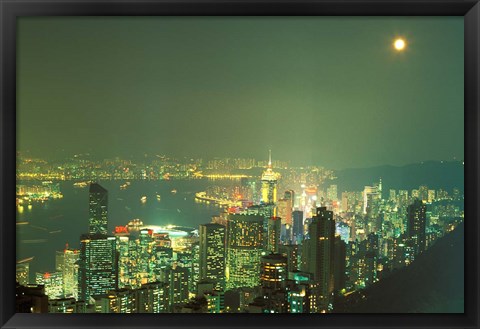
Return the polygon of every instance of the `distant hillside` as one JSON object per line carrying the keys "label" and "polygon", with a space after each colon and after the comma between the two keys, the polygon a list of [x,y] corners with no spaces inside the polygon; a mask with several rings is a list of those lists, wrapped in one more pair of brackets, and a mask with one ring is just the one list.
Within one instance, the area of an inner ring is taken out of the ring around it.
{"label": "distant hillside", "polygon": [[358,191],[363,190],[364,186],[372,184],[382,178],[383,188],[384,192],[390,189],[412,189],[417,188],[421,185],[426,185],[432,189],[437,189],[441,188],[445,189],[450,193],[455,186],[464,190],[464,167],[461,161],[449,162],[430,161],[419,164],[413,164],[399,167],[395,166],[381,166],[377,167],[340,170],[336,172],[338,178],[330,182],[339,186],[337,191]]}
{"label": "distant hillside", "polygon": [[363,298],[357,294],[353,294],[342,301],[340,307],[342,312],[353,313],[361,312],[372,313],[464,313],[464,227],[463,222],[452,232],[441,239],[409,266],[398,271],[368,288],[363,293]]}

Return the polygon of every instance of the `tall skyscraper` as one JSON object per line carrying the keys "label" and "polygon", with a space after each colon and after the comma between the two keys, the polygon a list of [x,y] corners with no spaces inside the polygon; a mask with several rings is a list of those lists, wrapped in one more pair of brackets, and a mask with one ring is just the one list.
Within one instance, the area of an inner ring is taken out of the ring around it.
{"label": "tall skyscraper", "polygon": [[335,222],[333,218],[333,212],[326,209],[326,207],[320,207],[316,209],[316,214],[312,217],[312,222],[309,226],[309,239],[304,241],[302,261],[302,266],[304,271],[313,274],[313,279],[318,285],[317,292],[318,302],[316,303],[318,306],[317,312],[328,312],[331,301],[334,285],[334,255],[335,233]]}
{"label": "tall skyscraper", "polygon": [[220,290],[225,290],[225,248],[226,228],[222,225],[210,223],[208,224],[203,224],[199,226],[200,250],[200,255],[199,259],[200,265],[200,280],[211,280],[215,282],[215,289]]}
{"label": "tall skyscraper", "polygon": [[279,217],[271,217],[268,219],[267,234],[267,246],[266,251],[268,252],[277,253],[278,251],[278,247],[280,242],[281,220]]}
{"label": "tall skyscraper", "polygon": [[106,189],[101,186],[97,183],[91,183],[89,190],[89,234],[107,234],[108,218],[108,193]]}
{"label": "tall skyscraper", "polygon": [[261,187],[261,201],[266,204],[274,204],[277,200],[277,177],[278,177],[277,173],[273,172],[272,167],[271,154],[270,150],[269,156],[269,160],[267,168],[263,173],[261,179],[262,184]]}
{"label": "tall skyscraper", "polygon": [[425,251],[426,245],[426,205],[420,200],[416,199],[413,204],[408,206],[408,219],[407,236],[410,240],[415,254],[419,254]]}
{"label": "tall skyscraper", "polygon": [[287,264],[287,258],[280,254],[272,254],[261,257],[261,281],[262,287],[267,289],[274,290],[282,289],[288,277]]}
{"label": "tall skyscraper", "polygon": [[294,210],[292,214],[293,220],[293,238],[294,242],[300,242],[303,238],[304,225],[303,224],[303,211],[298,210]]}
{"label": "tall skyscraper", "polygon": [[56,270],[62,273],[63,281],[63,293],[64,297],[68,298],[72,297],[76,299],[78,298],[78,270],[79,250],[68,249],[68,244],[63,251],[57,251],[56,256]]}
{"label": "tall skyscraper", "polygon": [[188,269],[177,265],[178,264],[174,264],[166,268],[163,273],[164,275],[162,281],[167,283],[169,290],[168,298],[169,300],[169,311],[172,312],[175,306],[188,302]]}
{"label": "tall skyscraper", "polygon": [[118,260],[116,250],[115,237],[98,234],[90,235],[81,235],[81,242],[78,279],[79,277],[79,299],[88,303],[91,296],[104,294],[109,290],[115,290],[118,286]]}
{"label": "tall skyscraper", "polygon": [[231,214],[228,216],[227,229],[227,254],[226,283],[227,289],[232,289],[242,287],[254,287],[259,285],[260,281],[260,260],[262,251],[263,237],[263,217],[259,215],[251,215]]}

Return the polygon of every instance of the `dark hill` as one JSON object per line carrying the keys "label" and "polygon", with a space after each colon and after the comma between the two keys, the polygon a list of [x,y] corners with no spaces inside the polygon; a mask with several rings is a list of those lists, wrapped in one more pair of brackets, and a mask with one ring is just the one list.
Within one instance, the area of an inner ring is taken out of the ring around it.
{"label": "dark hill", "polygon": [[453,231],[441,239],[409,266],[398,271],[368,288],[360,294],[353,294],[346,298],[341,304],[342,311],[350,313],[364,312],[369,313],[464,313],[464,227],[463,222]]}
{"label": "dark hill", "polygon": [[429,161],[419,164],[412,164],[400,167],[394,166],[383,166],[368,168],[361,168],[340,170],[336,172],[338,178],[330,182],[338,185],[338,191],[358,191],[363,190],[364,186],[377,182],[381,176],[383,183],[383,189],[387,194],[389,189],[405,189],[409,190],[417,188],[421,185],[426,185],[432,189],[437,189],[441,188],[446,189],[450,194],[454,186],[463,190],[464,186],[464,167],[461,161],[446,162],[434,161]]}

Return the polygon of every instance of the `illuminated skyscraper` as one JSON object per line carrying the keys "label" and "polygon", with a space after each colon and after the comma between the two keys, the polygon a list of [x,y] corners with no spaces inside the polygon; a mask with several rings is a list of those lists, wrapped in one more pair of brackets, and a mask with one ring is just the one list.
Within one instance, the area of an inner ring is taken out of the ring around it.
{"label": "illuminated skyscraper", "polygon": [[426,205],[420,200],[416,199],[413,204],[408,206],[408,220],[407,235],[411,242],[415,255],[421,253],[425,251],[426,245]]}
{"label": "illuminated skyscraper", "polygon": [[89,191],[89,234],[107,234],[108,216],[108,193],[106,189],[105,189],[97,183],[91,183]]}
{"label": "illuminated skyscraper", "polygon": [[29,284],[29,264],[28,262],[24,262],[22,263],[17,263],[16,266],[16,280],[20,285],[25,286]]}
{"label": "illuminated skyscraper", "polygon": [[281,219],[278,217],[271,217],[268,219],[267,234],[267,246],[266,251],[269,252],[276,253],[278,252],[278,248],[280,241]]}
{"label": "illuminated skyscraper", "polygon": [[277,180],[278,176],[277,173],[273,172],[272,167],[271,154],[270,150],[269,156],[269,160],[267,168],[263,173],[261,179],[262,184],[261,189],[261,197],[262,195],[261,201],[266,204],[272,204],[276,203],[277,199]]}
{"label": "illuminated skyscraper", "polygon": [[63,293],[66,298],[72,297],[76,299],[78,298],[78,262],[80,255],[78,250],[68,249],[68,244],[66,249],[62,251],[57,251],[56,261],[56,265],[57,271],[61,271],[63,278]]}
{"label": "illuminated skyscraper", "polygon": [[260,281],[260,259],[262,251],[263,237],[263,217],[259,215],[249,215],[231,214],[228,216],[227,229],[227,252],[226,285],[228,289],[243,287],[254,287],[259,285]]}
{"label": "illuminated skyscraper", "polygon": [[318,297],[317,308],[316,312],[328,312],[334,287],[334,254],[335,232],[335,224],[332,211],[327,211],[325,207],[319,207],[316,211],[316,215],[312,217],[312,222],[309,226],[309,239],[304,241],[302,255],[303,271],[313,274],[313,281],[318,284],[316,296]]}
{"label": "illuminated skyscraper", "polygon": [[63,276],[61,272],[50,272],[40,273],[36,272],[36,285],[45,285],[45,294],[51,299],[63,298]]}
{"label": "illuminated skyscraper", "polygon": [[200,247],[199,268],[200,272],[199,276],[200,280],[211,280],[215,282],[215,289],[220,290],[225,290],[225,240],[226,230],[225,226],[217,224],[210,223],[208,224],[203,224],[199,226]]}
{"label": "illuminated skyscraper", "polygon": [[261,257],[261,280],[262,288],[273,290],[277,290],[283,288],[285,281],[288,277],[287,266],[287,258],[280,254],[272,254]]}
{"label": "illuminated skyscraper", "polygon": [[172,312],[175,306],[184,303],[188,302],[189,297],[188,293],[188,269],[175,265],[168,267],[164,270],[164,276],[162,279],[163,282],[166,282],[169,288],[169,292],[168,296],[169,302],[169,311]]}
{"label": "illuminated skyscraper", "polygon": [[303,239],[304,232],[303,217],[303,211],[298,210],[294,210],[292,214],[293,222],[293,240],[298,243],[299,242]]}
{"label": "illuminated skyscraper", "polygon": [[115,237],[98,234],[93,235],[81,235],[81,242],[78,277],[79,281],[79,299],[89,303],[91,296],[104,294],[109,290],[113,290],[117,288],[118,284],[118,279],[117,270],[118,266],[116,250]]}

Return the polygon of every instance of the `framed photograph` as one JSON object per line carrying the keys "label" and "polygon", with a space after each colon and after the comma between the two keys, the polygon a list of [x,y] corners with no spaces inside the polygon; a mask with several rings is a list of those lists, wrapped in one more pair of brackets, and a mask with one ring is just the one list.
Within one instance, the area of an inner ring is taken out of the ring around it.
{"label": "framed photograph", "polygon": [[477,1],[171,1],[1,1],[2,51],[1,128],[1,258],[0,323],[2,328],[75,327],[223,327],[425,327],[478,328],[478,258],[479,24],[480,6]]}

